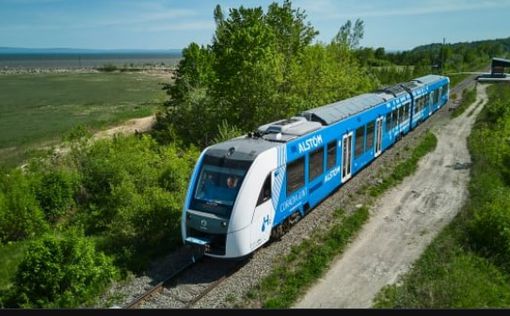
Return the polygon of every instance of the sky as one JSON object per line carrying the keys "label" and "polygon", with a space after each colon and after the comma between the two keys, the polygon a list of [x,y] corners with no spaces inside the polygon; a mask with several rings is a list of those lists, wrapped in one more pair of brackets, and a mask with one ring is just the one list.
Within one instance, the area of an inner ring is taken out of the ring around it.
{"label": "sky", "polygon": [[[213,11],[216,5],[220,4],[227,16],[229,8],[261,6],[265,11],[270,3],[283,1],[197,0],[0,0],[0,47],[60,48],[115,49],[181,49],[193,42],[201,44],[210,44],[215,29]],[[329,42],[347,20],[363,19],[366,33],[359,44],[364,47],[383,47],[388,50],[407,50],[419,45],[442,42],[444,37],[448,43],[510,37],[510,0],[293,0],[293,7],[304,10],[310,23],[319,31],[318,41]]]}

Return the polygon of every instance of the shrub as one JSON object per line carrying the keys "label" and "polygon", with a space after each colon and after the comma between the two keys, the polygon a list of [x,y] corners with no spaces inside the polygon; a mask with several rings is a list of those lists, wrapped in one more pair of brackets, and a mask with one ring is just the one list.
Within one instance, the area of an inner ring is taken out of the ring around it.
{"label": "shrub", "polygon": [[117,276],[117,271],[113,265],[111,259],[102,253],[96,252],[93,242],[75,231],[61,236],[52,235],[48,234],[30,244],[25,257],[18,268],[15,277],[15,285],[13,289],[18,303],[21,307],[75,307],[86,302],[99,293],[111,280]]}
{"label": "shrub", "polygon": [[36,196],[39,203],[47,218],[50,222],[55,222],[60,218],[65,215],[68,210],[74,205],[74,197],[78,182],[76,173],[60,170],[51,170],[51,171],[43,175],[42,178],[36,188]]}
{"label": "shrub", "polygon": [[491,255],[506,269],[510,272],[510,199],[508,190],[501,190],[497,197],[490,202],[487,202],[482,209],[478,209],[469,227],[470,236],[474,246],[486,255]]}
{"label": "shrub", "polygon": [[14,170],[8,174],[0,174],[0,241],[14,241],[21,240],[33,237],[45,231],[48,227],[41,209],[32,188],[32,179],[23,174],[21,170]]}
{"label": "shrub", "polygon": [[99,141],[86,150],[80,158],[79,166],[82,176],[86,199],[81,204],[82,210],[79,221],[85,223],[88,233],[101,234],[103,237],[101,247],[115,256],[116,264],[136,270],[142,269],[146,258],[176,246],[180,235],[179,223],[181,211],[189,177],[199,151],[195,149],[181,149],[174,145],[158,146],[151,137],[118,137],[113,140]]}

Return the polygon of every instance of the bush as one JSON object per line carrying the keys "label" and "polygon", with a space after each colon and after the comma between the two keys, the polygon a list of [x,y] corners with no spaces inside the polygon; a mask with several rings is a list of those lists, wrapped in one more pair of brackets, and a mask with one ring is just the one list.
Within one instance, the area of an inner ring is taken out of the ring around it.
{"label": "bush", "polygon": [[40,239],[30,244],[25,257],[18,268],[15,277],[15,284],[13,291],[19,306],[24,307],[75,307],[86,302],[95,296],[109,284],[112,278],[117,277],[117,270],[113,265],[111,259],[102,253],[96,252],[93,242],[73,231],[62,236],[50,235],[45,235]]}
{"label": "bush", "polygon": [[44,215],[41,209],[33,191],[32,186],[33,179],[28,176],[23,174],[21,170],[14,170],[8,174],[0,174],[0,242],[23,240],[34,237],[46,230],[49,227],[44,219]]}
{"label": "bush", "polygon": [[36,196],[38,201],[48,220],[53,223],[66,214],[66,212],[74,206],[74,197],[77,187],[78,182],[76,173],[60,170],[51,170],[51,171],[43,175],[42,178],[36,188]]}
{"label": "bush", "polygon": [[486,204],[483,209],[479,209],[475,214],[474,218],[471,222],[469,228],[470,236],[474,246],[486,255],[491,255],[508,271],[510,271],[510,198],[508,190],[500,190],[500,194],[494,199]]}
{"label": "bush", "polygon": [[82,175],[85,200],[80,202],[81,210],[78,221],[84,223],[88,233],[102,235],[101,247],[115,256],[116,262],[121,266],[136,270],[143,268],[146,259],[163,251],[168,251],[176,246],[180,237],[180,216],[189,177],[198,153],[195,148],[184,150],[172,145],[159,147],[151,137],[142,136],[142,138],[132,137],[118,137],[113,140],[98,141],[85,151],[78,164]]}

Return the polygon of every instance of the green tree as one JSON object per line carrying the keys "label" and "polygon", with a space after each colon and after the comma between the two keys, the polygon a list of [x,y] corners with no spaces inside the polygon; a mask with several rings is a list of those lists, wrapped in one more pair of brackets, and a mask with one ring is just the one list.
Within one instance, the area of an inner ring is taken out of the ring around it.
{"label": "green tree", "polygon": [[[271,3],[265,13],[261,7],[249,8],[242,7],[229,9],[227,16],[218,5],[213,12],[216,29],[211,45],[204,47],[188,47],[179,66],[175,86],[167,88],[170,97],[165,113],[158,116],[155,134],[160,141],[180,139],[185,143],[192,143],[205,146],[216,140],[222,140],[226,129],[217,127],[221,123],[237,132],[245,132],[255,129],[258,125],[297,114],[302,110],[313,105],[321,105],[372,87],[369,81],[374,79],[366,76],[353,56],[351,47],[311,44],[318,33],[306,19],[305,12],[292,7],[291,1],[285,0],[283,4]],[[358,19],[353,27],[348,27],[347,40],[352,47],[357,47],[363,35],[363,21]],[[311,56],[325,58],[312,61]],[[183,80],[186,78],[196,78],[196,80]],[[201,65],[201,67],[190,67],[190,65]]]}
{"label": "green tree", "polygon": [[357,48],[361,39],[363,38],[364,34],[364,22],[358,18],[355,22],[353,27],[351,20],[348,20],[345,24],[341,26],[338,32],[332,41],[333,43],[343,45],[351,49]]}

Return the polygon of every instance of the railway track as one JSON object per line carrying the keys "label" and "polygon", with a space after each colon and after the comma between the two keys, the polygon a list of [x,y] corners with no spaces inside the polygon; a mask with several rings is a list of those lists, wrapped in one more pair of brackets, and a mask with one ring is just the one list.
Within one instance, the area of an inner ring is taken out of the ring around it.
{"label": "railway track", "polygon": [[150,288],[123,307],[127,309],[146,308],[192,308],[199,300],[224,281],[233,273],[243,266],[247,260],[237,261],[227,261],[203,256],[201,251],[197,254],[196,249],[189,248],[189,260],[185,260],[164,279]]}

